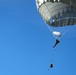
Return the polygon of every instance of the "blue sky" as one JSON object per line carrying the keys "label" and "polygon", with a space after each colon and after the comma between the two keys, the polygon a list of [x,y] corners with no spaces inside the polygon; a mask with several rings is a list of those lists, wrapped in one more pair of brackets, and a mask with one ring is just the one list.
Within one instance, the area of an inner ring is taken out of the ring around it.
{"label": "blue sky", "polygon": [[35,0],[30,0],[32,1],[26,0],[0,0],[0,75],[76,75],[76,26],[64,28],[63,31],[67,33],[60,39],[60,43],[55,49],[55,53],[54,60],[53,65],[54,63],[54,67],[48,71],[49,64],[51,63],[51,57],[54,49],[52,47],[55,41],[55,38],[54,38],[49,30],[42,19],[37,11],[35,3]]}

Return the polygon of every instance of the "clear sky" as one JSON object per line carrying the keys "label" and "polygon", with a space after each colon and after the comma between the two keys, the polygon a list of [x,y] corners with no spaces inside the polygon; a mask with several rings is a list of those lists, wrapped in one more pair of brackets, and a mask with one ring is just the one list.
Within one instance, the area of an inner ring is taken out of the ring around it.
{"label": "clear sky", "polygon": [[49,30],[42,19],[37,11],[36,7],[35,0],[0,0],[0,75],[76,75],[76,26],[64,28],[63,31],[65,32],[64,36],[60,39],[60,45],[59,43],[55,49],[55,53],[54,60],[53,65],[54,63],[54,67],[48,71],[49,64],[51,63],[51,57],[54,49],[52,47],[55,41],[55,38],[54,38]]}

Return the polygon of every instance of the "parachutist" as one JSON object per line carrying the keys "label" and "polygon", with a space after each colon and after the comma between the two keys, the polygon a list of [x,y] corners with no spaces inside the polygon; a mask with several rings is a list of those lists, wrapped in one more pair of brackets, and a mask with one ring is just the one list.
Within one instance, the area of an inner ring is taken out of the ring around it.
{"label": "parachutist", "polygon": [[60,32],[56,31],[52,31],[52,33],[56,39],[55,43],[53,47],[54,49],[55,47],[58,43],[59,43],[61,42],[57,39],[60,39],[62,35]]}
{"label": "parachutist", "polygon": [[59,42],[60,44],[60,42],[57,38],[56,40],[56,41],[53,47],[54,49],[55,47]]}

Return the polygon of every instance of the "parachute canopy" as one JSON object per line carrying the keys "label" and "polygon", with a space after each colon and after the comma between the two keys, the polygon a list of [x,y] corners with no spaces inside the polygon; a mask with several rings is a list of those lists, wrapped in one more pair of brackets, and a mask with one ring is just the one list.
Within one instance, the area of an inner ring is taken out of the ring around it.
{"label": "parachute canopy", "polygon": [[[75,25],[76,23],[76,0],[36,0],[37,9],[39,13],[45,22],[49,25],[55,27],[67,26],[68,24],[68,26],[71,25]],[[52,19],[52,23],[51,21]]]}

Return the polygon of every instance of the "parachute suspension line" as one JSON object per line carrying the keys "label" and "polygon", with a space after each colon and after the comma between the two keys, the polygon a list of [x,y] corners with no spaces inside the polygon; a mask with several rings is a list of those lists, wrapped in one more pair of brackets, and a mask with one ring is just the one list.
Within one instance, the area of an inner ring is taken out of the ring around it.
{"label": "parachute suspension line", "polygon": [[[63,37],[66,33],[66,32],[65,30],[62,35]],[[61,38],[60,36],[59,40]]]}
{"label": "parachute suspension line", "polygon": [[[51,33],[55,30],[52,28],[51,29],[49,25],[48,27],[47,23],[46,25],[50,31]],[[56,38],[54,35],[53,36]]]}
{"label": "parachute suspension line", "polygon": [[46,25],[51,32],[54,30],[50,28],[50,25],[49,27],[46,23]]}

